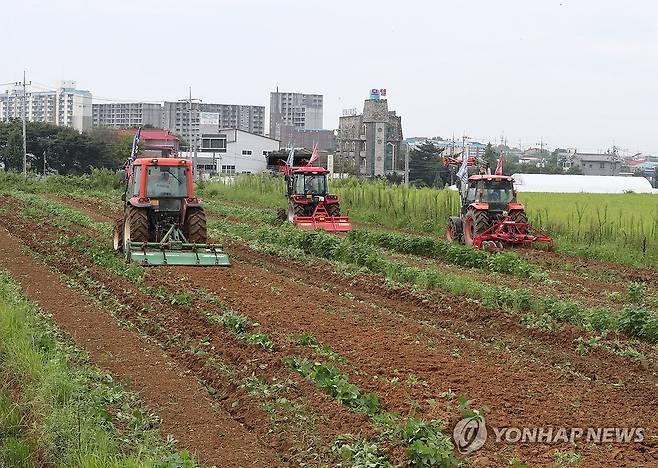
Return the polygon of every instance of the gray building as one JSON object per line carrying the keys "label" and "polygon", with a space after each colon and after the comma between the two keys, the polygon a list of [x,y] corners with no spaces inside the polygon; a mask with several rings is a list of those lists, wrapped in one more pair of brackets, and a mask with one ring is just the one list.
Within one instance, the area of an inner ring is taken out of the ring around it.
{"label": "gray building", "polygon": [[[219,128],[233,128],[260,135],[264,134],[265,106],[218,104],[197,102],[179,101],[165,101],[163,108],[162,126],[171,132],[187,139],[190,132],[193,138],[199,139],[201,123],[215,125]],[[191,117],[191,131],[189,127]]]}
{"label": "gray building", "polygon": [[281,126],[281,141],[286,147],[291,145],[297,148],[303,148],[312,149],[314,144],[318,144],[318,150],[332,152],[336,150],[336,138],[333,130],[319,129],[300,129],[289,125]]}
{"label": "gray building", "polygon": [[[281,92],[271,92],[270,99],[270,110],[269,135],[277,140],[281,140],[284,126],[291,126],[297,129],[318,130],[323,128],[323,96],[319,94],[312,94]],[[288,144],[282,140],[282,144]]]}
{"label": "gray building", "polygon": [[395,111],[389,111],[387,101],[383,99],[366,99],[364,105],[363,113],[359,115],[345,115],[339,118],[339,126],[337,139],[338,147],[337,155],[339,159],[355,165],[360,175],[368,177],[382,176],[395,170],[399,165],[397,161],[401,158],[400,147],[402,136],[401,117],[396,115]]}
{"label": "gray building", "polygon": [[162,128],[162,105],[158,103],[104,103],[98,104],[94,103],[92,106],[92,123],[93,127],[125,128],[135,128],[149,125],[155,128]]}
{"label": "gray building", "polygon": [[618,176],[621,170],[622,164],[621,158],[615,151],[604,153],[581,153],[574,151],[565,156],[563,167],[565,171],[572,167],[576,167],[580,169],[583,175],[614,176]]}

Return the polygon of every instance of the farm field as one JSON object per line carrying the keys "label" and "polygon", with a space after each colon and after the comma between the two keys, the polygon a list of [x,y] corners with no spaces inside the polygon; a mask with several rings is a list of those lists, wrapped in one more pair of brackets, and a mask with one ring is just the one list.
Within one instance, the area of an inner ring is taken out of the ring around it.
{"label": "farm field", "polygon": [[[251,178],[228,188],[213,184],[202,187],[211,238],[223,244],[234,266],[227,268],[164,267],[151,269],[127,263],[111,249],[112,225],[121,212],[120,195],[100,173],[96,177],[24,182],[5,177],[0,208],[0,270],[82,347],[88,347],[93,363],[126,383],[162,421],[158,431],[174,438],[171,449],[188,452],[203,466],[455,466],[655,466],[658,462],[658,416],[654,410],[658,396],[658,310],[656,201],[628,193],[641,216],[619,214],[617,201],[610,200],[606,219],[587,202],[575,201],[577,217],[569,210],[557,215],[554,207],[570,203],[527,197],[528,210],[558,232],[557,253],[519,250],[495,255],[444,243],[437,234],[455,201],[448,192],[422,191],[407,193],[340,184],[337,190],[357,221],[356,230],[345,236],[299,232],[277,221],[275,210],[286,202],[279,181]],[[484,417],[488,427],[644,428],[644,441],[635,443],[540,443],[497,441],[492,429],[483,448],[465,456],[456,449],[452,434],[457,421],[476,412]],[[396,223],[395,217],[415,218],[433,196],[435,212],[413,223]],[[627,232],[627,243],[618,246],[617,256],[605,256],[618,232]],[[592,249],[591,226],[596,219],[604,248]],[[386,206],[403,209],[396,217]]]}
{"label": "farm field", "polygon": [[[538,227],[549,232],[555,238],[557,249],[576,255],[626,263],[632,265],[658,265],[658,196],[650,194],[563,194],[519,193],[519,201],[525,204],[532,223]],[[332,189],[340,198],[343,206],[357,222],[377,224],[389,228],[403,229],[441,236],[445,234],[446,219],[458,211],[459,200],[457,192],[427,188],[409,188],[388,185],[384,183],[361,183],[351,180],[333,181]],[[264,175],[260,176],[242,176],[232,185],[217,183],[205,185],[204,192],[210,197],[268,208],[285,207],[285,197],[270,195],[285,193],[283,179]]]}

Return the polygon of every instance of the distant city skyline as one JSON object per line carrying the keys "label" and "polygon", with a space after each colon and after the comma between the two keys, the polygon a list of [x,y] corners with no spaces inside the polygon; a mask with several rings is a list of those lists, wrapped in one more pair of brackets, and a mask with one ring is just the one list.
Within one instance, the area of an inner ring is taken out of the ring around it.
{"label": "distant city skyline", "polygon": [[[630,152],[658,154],[658,87],[654,84],[658,71],[658,6],[652,2],[619,2],[603,0],[525,2],[518,0],[455,2],[448,3],[411,0],[402,4],[388,0],[355,2],[225,0],[218,2],[195,0],[182,3],[169,0],[136,2],[88,3],[81,0],[53,0],[49,2],[10,2],[3,11],[4,23],[0,36],[4,47],[0,82],[18,81],[26,69],[29,80],[53,87],[62,79],[76,80],[80,89],[89,89],[97,102],[121,101],[154,102],[187,98],[189,85],[195,96],[210,102],[267,106],[273,90],[324,95],[324,128],[336,128],[343,109],[360,108],[370,88],[387,88],[390,108],[395,108],[404,121],[404,136],[460,137],[464,132],[475,139],[498,142],[503,131],[510,145],[534,146],[542,137],[549,145],[595,151],[617,146]],[[306,27],[305,39],[290,47],[285,25],[293,25],[295,33]],[[163,34],[162,25],[193,25],[189,34]],[[30,34],[23,28],[29,18]]]}

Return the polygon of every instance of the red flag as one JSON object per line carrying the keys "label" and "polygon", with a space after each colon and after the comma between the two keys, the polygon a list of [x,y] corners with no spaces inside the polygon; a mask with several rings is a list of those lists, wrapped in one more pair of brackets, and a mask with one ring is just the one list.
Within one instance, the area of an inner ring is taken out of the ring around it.
{"label": "red flag", "polygon": [[309,166],[319,159],[318,147],[318,143],[314,142],[313,147],[313,149],[311,157],[309,160],[308,164]]}
{"label": "red flag", "polygon": [[497,164],[496,170],[495,171],[495,175],[502,175],[503,163],[504,154],[503,154],[501,150]]}

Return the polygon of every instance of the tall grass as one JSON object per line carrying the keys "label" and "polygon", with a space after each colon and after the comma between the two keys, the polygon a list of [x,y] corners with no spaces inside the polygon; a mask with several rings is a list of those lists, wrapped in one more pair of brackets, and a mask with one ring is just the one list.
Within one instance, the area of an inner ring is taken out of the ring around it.
{"label": "tall grass", "polygon": [[0,190],[16,189],[33,192],[69,193],[75,191],[109,191],[113,189],[117,182],[117,177],[114,171],[107,169],[96,169],[94,168],[90,174],[86,174],[79,176],[73,176],[51,175],[44,177],[30,173],[25,178],[21,173],[9,171],[0,171]]}
{"label": "tall grass", "polygon": [[644,253],[651,257],[658,254],[658,196],[646,194],[563,194],[523,193],[519,198],[524,204],[533,224],[564,240],[568,240],[574,246],[588,247],[594,249],[608,247]]}

